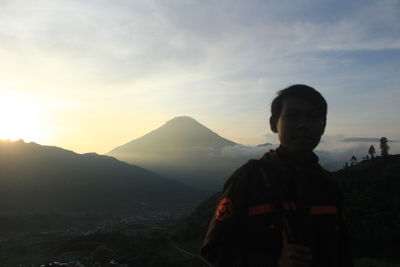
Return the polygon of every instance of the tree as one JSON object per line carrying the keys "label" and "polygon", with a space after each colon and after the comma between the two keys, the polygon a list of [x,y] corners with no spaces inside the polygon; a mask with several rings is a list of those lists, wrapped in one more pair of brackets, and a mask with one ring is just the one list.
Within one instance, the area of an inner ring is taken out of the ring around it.
{"label": "tree", "polygon": [[109,262],[114,256],[114,252],[111,248],[104,246],[100,245],[102,246],[99,246],[91,253],[90,258],[94,266],[95,265],[99,265],[101,266]]}
{"label": "tree", "polygon": [[369,147],[368,154],[371,155],[371,159],[373,159],[376,152],[376,151],[373,145],[372,145]]}
{"label": "tree", "polygon": [[390,148],[387,143],[388,141],[386,137],[381,137],[380,139],[380,143],[381,155],[384,156],[388,156],[389,154],[388,152]]}
{"label": "tree", "polygon": [[351,160],[351,166],[355,165],[356,163],[357,165],[357,159],[354,155],[352,156],[350,162]]}

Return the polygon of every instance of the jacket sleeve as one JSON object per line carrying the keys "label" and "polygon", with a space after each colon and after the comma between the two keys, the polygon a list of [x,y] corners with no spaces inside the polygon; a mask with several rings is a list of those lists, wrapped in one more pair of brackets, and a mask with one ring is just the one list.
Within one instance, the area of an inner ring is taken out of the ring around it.
{"label": "jacket sleeve", "polygon": [[222,267],[229,266],[239,266],[243,259],[244,254],[243,247],[244,232],[246,228],[247,216],[247,192],[246,179],[251,169],[251,162],[248,162],[231,175],[226,182],[218,204],[212,218],[201,249],[201,255],[210,262]]}

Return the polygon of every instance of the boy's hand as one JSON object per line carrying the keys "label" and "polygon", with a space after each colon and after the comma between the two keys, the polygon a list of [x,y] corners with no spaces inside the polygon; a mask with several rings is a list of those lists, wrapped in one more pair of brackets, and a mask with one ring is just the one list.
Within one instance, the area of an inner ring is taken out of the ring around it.
{"label": "boy's hand", "polygon": [[312,256],[311,252],[309,248],[305,246],[294,244],[288,244],[286,236],[285,231],[283,231],[283,242],[282,253],[279,262],[278,267],[309,267],[311,264]]}
{"label": "boy's hand", "polygon": [[282,252],[281,259],[280,257],[279,267],[309,267],[311,264],[312,257],[311,252],[309,248],[304,246],[292,244],[287,244],[289,245],[284,246]]}

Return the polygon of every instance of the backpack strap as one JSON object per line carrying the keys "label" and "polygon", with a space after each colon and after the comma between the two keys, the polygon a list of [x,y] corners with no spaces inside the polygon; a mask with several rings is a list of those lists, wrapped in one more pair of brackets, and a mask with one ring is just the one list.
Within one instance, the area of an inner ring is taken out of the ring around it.
{"label": "backpack strap", "polygon": [[[266,167],[271,166],[269,160],[264,157],[259,160],[259,165],[258,167],[261,174],[264,186],[268,189],[272,191],[273,203],[279,215],[282,219],[283,225],[284,230],[289,243],[296,243],[294,232],[288,221],[286,212],[283,206],[283,201],[282,196],[283,194],[282,185],[279,181],[279,179],[272,179],[268,176],[268,172],[266,171]],[[271,169],[271,167],[267,169]]]}

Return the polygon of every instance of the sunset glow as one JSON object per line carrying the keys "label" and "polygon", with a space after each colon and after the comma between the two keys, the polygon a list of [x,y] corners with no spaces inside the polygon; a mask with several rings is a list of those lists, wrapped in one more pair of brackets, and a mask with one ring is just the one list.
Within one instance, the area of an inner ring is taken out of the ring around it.
{"label": "sunset glow", "polygon": [[[290,1],[240,1],[233,5],[228,1],[218,1],[211,5],[195,1],[184,5],[178,2],[152,1],[123,1],[124,4],[111,1],[34,1],[14,0],[0,2],[2,10],[0,37],[0,139],[32,141],[43,144],[58,146],[81,153],[89,152],[106,153],[115,147],[145,135],[176,116],[191,116],[222,136],[237,143],[255,146],[276,141],[268,126],[269,106],[277,91],[296,83],[307,84],[319,90],[329,103],[328,123],[324,138],[332,139],[336,136],[370,138],[385,136],[392,140],[400,140],[398,117],[400,102],[399,78],[400,52],[398,2],[389,0],[364,2],[342,1],[308,1],[301,3]],[[325,142],[326,149],[339,147],[330,143]],[[393,143],[391,153],[397,151]]]}
{"label": "sunset glow", "polygon": [[32,101],[28,99],[19,98],[10,96],[6,97],[1,97],[0,102],[0,139],[6,140],[8,139],[14,141],[20,139],[22,139],[27,142],[32,141],[42,140],[42,135],[40,127],[40,111],[38,106]]}

